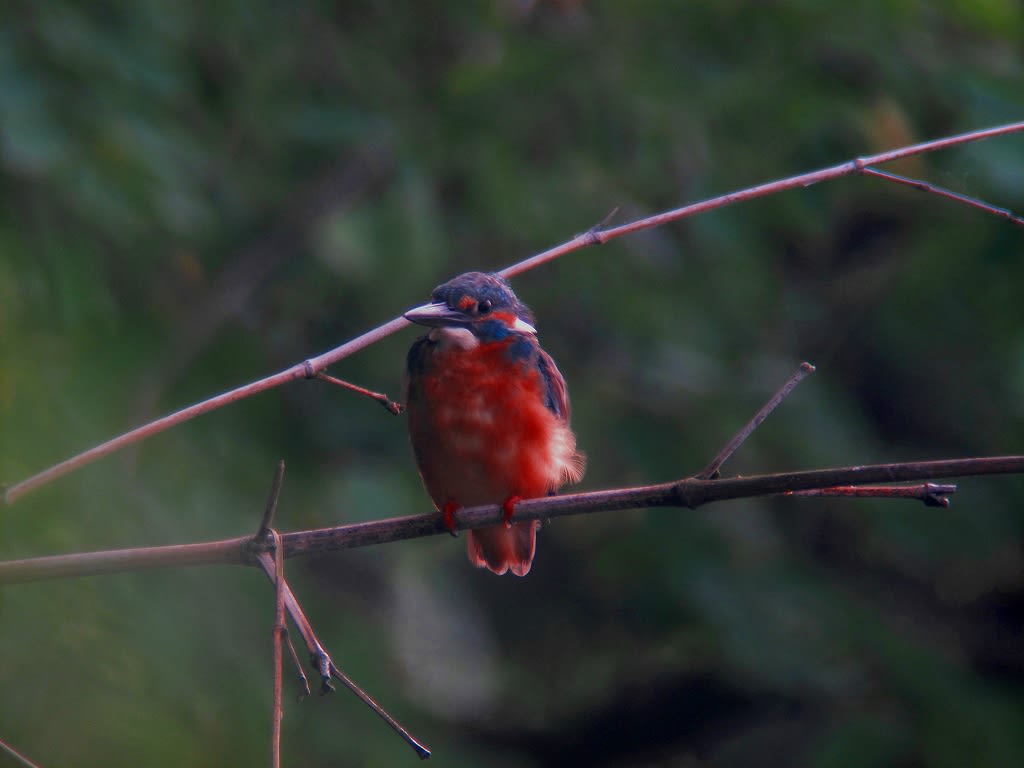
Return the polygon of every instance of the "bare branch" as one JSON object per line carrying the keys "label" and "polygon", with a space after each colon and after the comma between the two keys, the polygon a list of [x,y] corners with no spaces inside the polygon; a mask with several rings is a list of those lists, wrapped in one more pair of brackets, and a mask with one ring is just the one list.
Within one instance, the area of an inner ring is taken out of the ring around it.
{"label": "bare branch", "polygon": [[261,523],[256,535],[257,540],[261,540],[267,536],[274,523],[281,488],[285,469],[285,463],[283,459],[278,462],[276,467],[274,476]]}
{"label": "bare branch", "polygon": [[317,378],[327,382],[365,396],[379,403],[387,410],[394,415],[400,415],[404,410],[403,405],[391,400],[385,393],[378,393],[321,372],[317,374]]}
{"label": "bare branch", "polygon": [[[281,725],[283,717],[282,690],[283,643],[288,634],[285,620],[284,581],[284,561],[280,534],[272,528],[269,532],[273,541],[275,566],[275,618],[273,632],[273,695],[272,712],[271,755],[273,768],[280,768]],[[275,477],[275,487],[272,491],[272,497],[280,486],[279,479],[283,470],[283,462],[280,462]],[[273,506],[277,506],[275,497]]]}
{"label": "bare branch", "polygon": [[308,679],[303,669],[296,650],[291,638],[290,634],[286,633],[285,638],[292,662],[295,669],[301,690],[300,694],[296,699],[300,701],[309,696],[311,692]]}
{"label": "bare branch", "polygon": [[[929,461],[867,465],[717,479],[691,478],[660,484],[524,500],[516,504],[516,520],[547,520],[566,516],[627,509],[658,507],[683,507],[691,509],[713,502],[851,485],[904,482],[942,478],[1024,473],[1024,454]],[[254,564],[254,560],[273,562],[262,544],[248,536],[205,543],[61,555],[0,562],[0,585],[167,567],[219,564]],[[434,512],[282,534],[285,558],[449,533],[440,514]],[[461,508],[455,524],[460,531],[504,523],[504,510],[500,504]],[[324,653],[314,637],[303,635],[312,653]],[[286,606],[294,619],[291,597],[286,584]]]}
{"label": "bare branch", "polygon": [[[609,229],[591,229],[558,246],[525,259],[498,272],[504,278],[515,276],[561,256],[591,245],[602,244],[626,235],[745,201],[850,175],[879,175],[869,167],[911,156],[1023,131],[1024,122],[1015,122],[900,148],[848,161],[840,164],[733,192]],[[210,411],[289,382],[314,377],[329,366],[400,330],[410,323],[403,318],[398,317],[329,351],[260,380],[250,383],[177,411],[105,442],[4,489],[3,502],[10,505],[26,493],[113,452]]]}
{"label": "bare branch", "polygon": [[958,193],[928,182],[910,178],[868,167],[864,167],[861,172],[863,175],[874,176],[898,184],[910,187],[927,193],[946,198],[1004,219],[1017,226],[1024,227],[1024,218],[1017,216],[1010,210],[992,205],[982,200]]}
{"label": "bare branch", "polygon": [[430,751],[418,741],[392,716],[335,665],[319,642],[312,627],[287,583],[284,576],[284,549],[281,536],[278,531],[270,527],[275,515],[284,472],[284,460],[278,462],[259,532],[251,543],[254,548],[262,547],[269,541],[273,555],[265,551],[259,552],[255,561],[275,587],[275,618],[273,636],[273,693],[271,747],[272,765],[276,768],[280,766],[281,723],[283,718],[282,691],[282,668],[283,646],[286,642],[290,650],[306,695],[310,693],[307,679],[303,673],[293,646],[288,635],[285,614],[286,608],[307,644],[313,666],[321,676],[323,694],[334,691],[330,681],[332,677],[341,681],[404,739],[423,760],[430,756]]}
{"label": "bare branch", "polygon": [[67,578],[92,575],[101,575],[162,568],[206,565],[247,564],[252,560],[245,547],[253,541],[251,535],[231,539],[202,543],[88,552],[11,561],[0,563],[0,584]]}
{"label": "bare branch", "polygon": [[780,389],[730,441],[707,467],[695,476],[698,479],[711,479],[717,477],[721,467],[753,432],[775,409],[804,378],[815,370],[814,366],[807,362],[803,362],[798,369]]}
{"label": "bare branch", "polygon": [[318,357],[301,362],[280,372],[221,394],[187,407],[123,434],[49,468],[4,490],[3,499],[6,504],[11,504],[27,493],[81,467],[118,450],[203,414],[289,382],[309,378],[332,363],[345,358],[409,325],[409,321],[399,317]]}
{"label": "bare branch", "polygon": [[330,665],[330,671],[332,676],[347,687],[372,709],[394,730],[405,740],[421,759],[428,759],[431,755],[431,751],[427,746],[417,740],[396,720],[368,694],[356,685],[348,676],[335,666],[332,661]]}
{"label": "bare branch", "polygon": [[[257,555],[256,562],[279,591],[282,602],[303,638],[309,651],[311,663],[321,677],[321,694],[327,694],[334,690],[330,679],[336,679],[343,684],[405,740],[422,760],[431,756],[429,748],[419,741],[363,689],[336,666],[329,655],[319,641],[309,621],[294,594],[285,580],[276,578],[278,572],[274,557],[266,552],[262,552]],[[277,549],[277,557],[288,556],[286,547]]]}
{"label": "bare branch", "polygon": [[783,496],[818,497],[842,497],[865,498],[871,497],[891,499],[900,498],[922,501],[926,506],[949,508],[951,501],[948,496],[956,493],[956,485],[927,483],[908,486],[836,486],[827,488],[784,492]]}
{"label": "bare branch", "polygon": [[565,243],[524,260],[503,270],[499,274],[506,278],[514,276],[588,245],[605,243],[623,236],[728,206],[796,188],[805,188],[821,182],[863,173],[865,168],[921,154],[990,138],[1024,131],[1024,121],[956,135],[859,158],[826,168],[747,188],[605,230],[586,232]]}
{"label": "bare branch", "polygon": [[[334,690],[330,683],[330,676],[325,659],[329,662],[329,656],[320,643],[309,621],[286,581],[282,581],[281,590],[285,608],[306,644],[313,666],[321,677],[321,693],[326,694]],[[265,551],[256,554],[254,563],[261,568],[270,582],[277,588],[275,557]],[[282,559],[286,555],[283,546],[281,552]]]}
{"label": "bare branch", "polygon": [[20,764],[29,768],[40,768],[37,764],[33,762],[28,758],[15,750],[4,742],[5,741],[0,740],[0,753],[6,754]]}

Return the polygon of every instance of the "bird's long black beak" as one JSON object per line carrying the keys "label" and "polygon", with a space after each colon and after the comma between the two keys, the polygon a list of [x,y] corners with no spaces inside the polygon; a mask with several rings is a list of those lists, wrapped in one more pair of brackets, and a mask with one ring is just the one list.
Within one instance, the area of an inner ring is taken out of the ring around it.
{"label": "bird's long black beak", "polygon": [[403,314],[403,317],[411,322],[430,327],[443,327],[464,326],[471,322],[470,316],[459,310],[451,309],[446,303],[430,303],[411,309]]}

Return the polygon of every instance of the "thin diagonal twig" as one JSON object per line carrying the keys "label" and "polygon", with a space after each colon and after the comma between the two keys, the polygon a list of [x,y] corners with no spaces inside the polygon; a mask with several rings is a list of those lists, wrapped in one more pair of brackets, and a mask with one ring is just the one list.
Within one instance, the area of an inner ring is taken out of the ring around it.
{"label": "thin diagonal twig", "polygon": [[20,764],[29,768],[39,768],[41,767],[22,754],[18,752],[8,745],[4,741],[0,740],[0,752],[4,753],[8,755]]}
{"label": "thin diagonal twig", "polygon": [[939,484],[927,482],[919,485],[896,485],[835,486],[824,488],[784,492],[782,496],[821,497],[880,498],[891,499],[901,498],[921,501],[927,506],[947,508],[952,504],[949,496],[956,492],[957,486],[950,484]]}
{"label": "thin diagonal twig", "polygon": [[387,410],[394,415],[400,415],[404,410],[402,405],[390,399],[386,394],[373,391],[327,374],[322,371],[316,374],[316,378],[367,397],[379,403]]}
{"label": "thin diagonal twig", "polygon": [[707,480],[717,476],[721,467],[735,452],[749,436],[775,409],[804,378],[815,370],[814,365],[804,361],[797,370],[790,378],[737,434],[730,441],[715,458],[711,463],[695,476],[696,479]]}
{"label": "thin diagonal twig", "polygon": [[241,386],[184,408],[141,426],[105,442],[4,489],[3,503],[10,505],[22,496],[66,474],[127,446],[138,442],[198,416],[284,384],[309,378],[329,365],[351,355],[409,325],[409,321],[398,317],[322,355],[301,362],[275,374]]}
{"label": "thin diagonal twig", "polygon": [[864,175],[877,177],[897,184],[906,186],[960,203],[1004,219],[1017,226],[1024,227],[1024,218],[1016,215],[1008,209],[996,206],[974,197],[968,196],[925,181],[911,178],[865,166],[860,172]]}
{"label": "thin diagonal twig", "polygon": [[299,658],[290,634],[286,631],[284,637],[285,642],[290,654],[300,687],[300,693],[296,699],[300,701],[309,696],[311,692],[308,679],[303,669],[303,666]]}

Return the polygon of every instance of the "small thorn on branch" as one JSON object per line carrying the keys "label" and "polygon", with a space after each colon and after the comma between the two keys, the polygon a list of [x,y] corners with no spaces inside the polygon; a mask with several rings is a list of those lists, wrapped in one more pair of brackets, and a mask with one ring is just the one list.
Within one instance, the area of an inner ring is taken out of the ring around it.
{"label": "small thorn on branch", "polygon": [[582,239],[585,245],[602,245],[606,240],[601,236],[606,227],[619,211],[619,207],[616,206],[601,220],[585,231],[575,235],[574,240],[578,239]]}
{"label": "small thorn on branch", "polygon": [[939,484],[928,482],[922,484],[894,486],[890,485],[834,486],[825,488],[793,491],[788,491],[780,495],[788,496],[817,497],[885,498],[890,499],[903,498],[921,501],[927,506],[947,508],[952,504],[949,496],[956,492],[957,486],[953,484]]}
{"label": "small thorn on branch", "polygon": [[387,410],[394,415],[399,415],[403,413],[404,409],[402,405],[392,400],[384,393],[379,393],[342,380],[322,372],[316,374],[316,378],[365,396],[379,403]]}

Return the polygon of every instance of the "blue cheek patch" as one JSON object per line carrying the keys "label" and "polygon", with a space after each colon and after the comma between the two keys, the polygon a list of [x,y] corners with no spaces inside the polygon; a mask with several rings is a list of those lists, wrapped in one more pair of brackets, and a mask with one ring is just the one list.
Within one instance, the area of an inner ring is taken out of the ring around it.
{"label": "blue cheek patch", "polygon": [[[518,335],[517,339],[511,342],[508,347],[506,353],[511,360],[518,362],[528,362],[532,358],[535,347],[535,343],[531,338],[520,335]],[[505,335],[511,335],[510,331]]]}
{"label": "blue cheek patch", "polygon": [[478,339],[483,343],[491,343],[505,340],[514,333],[505,323],[497,319],[478,322],[473,330]]}

